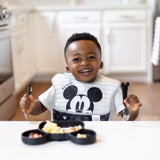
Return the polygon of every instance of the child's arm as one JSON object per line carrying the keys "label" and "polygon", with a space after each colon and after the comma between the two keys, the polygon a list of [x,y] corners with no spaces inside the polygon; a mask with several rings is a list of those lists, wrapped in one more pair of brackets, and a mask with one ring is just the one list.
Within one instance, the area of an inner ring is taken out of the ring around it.
{"label": "child's arm", "polygon": [[28,95],[26,94],[21,98],[20,103],[20,107],[22,111],[28,113],[28,114],[37,115],[41,113],[42,113],[48,109],[37,99],[38,100],[34,100],[33,96],[32,95]]}
{"label": "child's arm", "polygon": [[[135,120],[137,118],[139,111],[139,109],[142,105],[139,100],[137,96],[133,95],[131,95],[127,96],[127,97],[124,101],[124,103],[127,107],[129,111],[130,116],[129,120]],[[123,111],[121,111],[120,114],[123,118]]]}

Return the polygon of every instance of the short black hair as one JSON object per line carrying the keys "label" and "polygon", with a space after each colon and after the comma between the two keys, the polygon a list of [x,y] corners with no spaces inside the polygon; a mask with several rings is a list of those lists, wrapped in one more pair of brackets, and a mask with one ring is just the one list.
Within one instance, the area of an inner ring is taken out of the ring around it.
{"label": "short black hair", "polygon": [[101,47],[96,37],[92,35],[89,33],[84,32],[82,33],[74,33],[67,41],[64,48],[64,57],[66,55],[66,51],[68,47],[72,42],[80,40],[90,40],[94,42],[97,46],[100,51],[100,55],[101,53]]}

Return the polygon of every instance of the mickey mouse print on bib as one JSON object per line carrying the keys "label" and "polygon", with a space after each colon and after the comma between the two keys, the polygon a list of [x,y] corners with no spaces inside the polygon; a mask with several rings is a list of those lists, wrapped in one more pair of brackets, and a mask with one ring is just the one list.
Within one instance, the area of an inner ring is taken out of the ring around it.
{"label": "mickey mouse print on bib", "polygon": [[93,87],[89,88],[86,95],[84,94],[76,94],[78,93],[78,89],[75,85],[71,85],[66,88],[65,89],[63,93],[64,98],[68,100],[67,104],[66,105],[66,111],[69,111],[79,113],[93,113],[94,111],[94,102],[99,102],[102,98],[102,92],[99,88],[95,87]]}

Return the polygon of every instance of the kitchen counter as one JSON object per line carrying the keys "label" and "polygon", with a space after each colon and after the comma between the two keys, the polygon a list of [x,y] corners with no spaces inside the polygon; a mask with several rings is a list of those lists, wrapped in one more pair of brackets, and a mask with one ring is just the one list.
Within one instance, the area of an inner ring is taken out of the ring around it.
{"label": "kitchen counter", "polygon": [[127,160],[145,160],[149,160],[153,159],[155,160],[159,160],[160,128],[160,121],[150,121],[140,122],[142,121],[126,122],[121,121],[117,122],[113,121],[105,122],[85,122],[85,128],[94,130],[97,134],[97,140],[95,144],[87,145],[81,145],[75,144],[70,141],[52,141],[45,144],[39,145],[34,146],[25,144],[21,141],[21,133],[28,130],[33,129],[37,129],[40,122],[36,121],[2,121],[0,123],[1,132],[0,133],[0,160],[9,160],[13,159],[18,160],[22,160],[36,159],[40,160],[49,159],[56,159],[60,160],[69,159],[71,160],[74,159],[80,160],[89,158],[93,160],[94,159],[98,159],[103,157],[107,160],[116,160],[120,159]]}
{"label": "kitchen counter", "polygon": [[20,14],[18,13],[24,13],[33,12],[34,10],[34,8],[32,7],[18,6],[10,6],[6,7],[14,14],[18,14],[16,13]]}
{"label": "kitchen counter", "polygon": [[132,9],[147,9],[152,7],[149,5],[102,5],[104,6],[100,5],[70,5],[68,6],[38,6],[34,8],[36,12],[37,11],[42,11],[53,10],[55,11],[64,10],[62,11],[67,10],[69,11],[74,10],[103,10],[101,11],[106,10],[115,10],[119,9],[119,10],[123,9],[121,10]]}

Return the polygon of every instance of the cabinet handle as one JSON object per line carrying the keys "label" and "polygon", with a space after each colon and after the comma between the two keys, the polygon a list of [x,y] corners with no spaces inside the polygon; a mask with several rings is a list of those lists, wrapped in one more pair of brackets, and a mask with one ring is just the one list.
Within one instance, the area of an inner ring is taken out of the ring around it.
{"label": "cabinet handle", "polygon": [[24,45],[25,41],[24,43],[24,37],[21,36],[17,38],[17,42],[18,54],[21,54],[24,49]]}
{"label": "cabinet handle", "polygon": [[135,19],[135,16],[129,15],[123,15],[118,17],[122,18],[120,19]]}
{"label": "cabinet handle", "polygon": [[75,20],[88,20],[88,17],[84,16],[83,17],[81,16],[76,16],[72,18]]}

